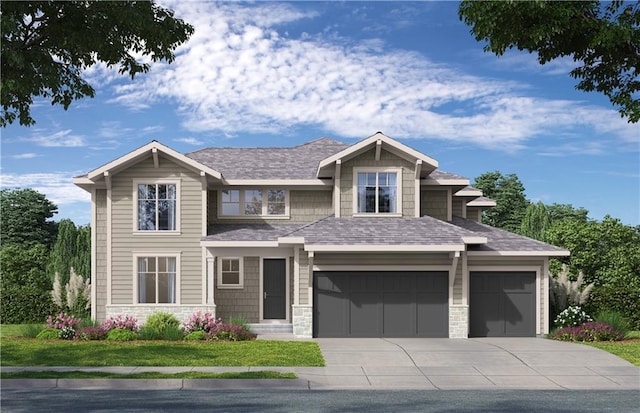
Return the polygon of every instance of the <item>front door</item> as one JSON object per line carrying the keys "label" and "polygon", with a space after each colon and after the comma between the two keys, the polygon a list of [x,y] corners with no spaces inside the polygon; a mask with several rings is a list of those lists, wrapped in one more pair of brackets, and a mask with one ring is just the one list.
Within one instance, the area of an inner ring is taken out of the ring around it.
{"label": "front door", "polygon": [[265,320],[272,319],[286,319],[286,259],[264,259],[263,264],[263,317]]}

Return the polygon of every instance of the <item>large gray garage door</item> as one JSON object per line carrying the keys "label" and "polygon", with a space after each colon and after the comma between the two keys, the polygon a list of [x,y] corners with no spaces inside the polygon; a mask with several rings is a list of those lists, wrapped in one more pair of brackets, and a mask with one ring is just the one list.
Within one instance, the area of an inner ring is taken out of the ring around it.
{"label": "large gray garage door", "polygon": [[448,272],[316,272],[314,274],[314,337],[448,337]]}
{"label": "large gray garage door", "polygon": [[535,336],[536,332],[535,323],[535,301],[536,297],[535,288],[535,272],[470,272],[470,337],[520,337]]}

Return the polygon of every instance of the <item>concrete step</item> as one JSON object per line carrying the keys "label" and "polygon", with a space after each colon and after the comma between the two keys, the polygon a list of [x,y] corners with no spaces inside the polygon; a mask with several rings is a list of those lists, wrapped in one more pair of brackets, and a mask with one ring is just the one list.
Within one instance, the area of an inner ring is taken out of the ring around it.
{"label": "concrete step", "polygon": [[293,333],[293,328],[292,324],[288,323],[252,323],[248,325],[253,333],[258,334],[282,334]]}

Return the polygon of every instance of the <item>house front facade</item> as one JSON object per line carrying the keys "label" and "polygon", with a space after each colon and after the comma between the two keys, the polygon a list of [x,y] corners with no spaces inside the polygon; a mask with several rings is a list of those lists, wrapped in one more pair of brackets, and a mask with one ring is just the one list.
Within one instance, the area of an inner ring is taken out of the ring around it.
{"label": "house front facade", "polygon": [[289,148],[210,148],[183,154],[154,141],[75,179],[74,183],[92,194],[92,317],[99,320],[118,314],[130,314],[143,321],[151,312],[166,311],[185,321],[194,311],[208,311],[223,319],[240,315],[258,331],[289,331],[298,337],[433,337],[532,336],[548,333],[549,257],[568,255],[568,251],[479,223],[483,210],[496,205],[463,177],[440,170],[437,161],[379,132],[353,145],[325,138]]}

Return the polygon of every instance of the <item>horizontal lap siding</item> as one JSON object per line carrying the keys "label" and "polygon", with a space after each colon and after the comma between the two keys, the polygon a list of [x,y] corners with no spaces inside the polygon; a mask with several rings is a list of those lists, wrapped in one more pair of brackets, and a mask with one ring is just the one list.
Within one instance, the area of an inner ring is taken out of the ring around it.
{"label": "horizontal lap siding", "polygon": [[402,253],[321,253],[315,252],[314,265],[382,265],[386,266],[411,265],[451,265],[451,260],[447,254]]}
{"label": "horizontal lap siding", "polygon": [[391,153],[385,150],[381,150],[380,161],[375,161],[375,149],[373,149],[347,161],[342,164],[340,177],[341,179],[340,187],[341,195],[341,200],[340,204],[342,217],[351,217],[353,214],[353,167],[362,167],[381,168],[386,167],[395,168],[402,167],[402,184],[403,188],[402,195],[402,215],[411,217],[415,216],[415,165],[410,162]]}
{"label": "horizontal lap siding", "polygon": [[[200,177],[199,175],[161,156],[158,169],[154,167],[151,157],[122,172],[116,174],[112,181],[112,304],[133,304],[134,272],[133,253],[163,253],[180,255],[181,264],[180,273],[180,304],[200,304],[202,300],[202,251],[200,247],[202,195]],[[154,234],[139,234],[133,235],[136,212],[133,182],[139,180],[151,182],[158,179],[174,179],[180,182],[180,235]]]}

